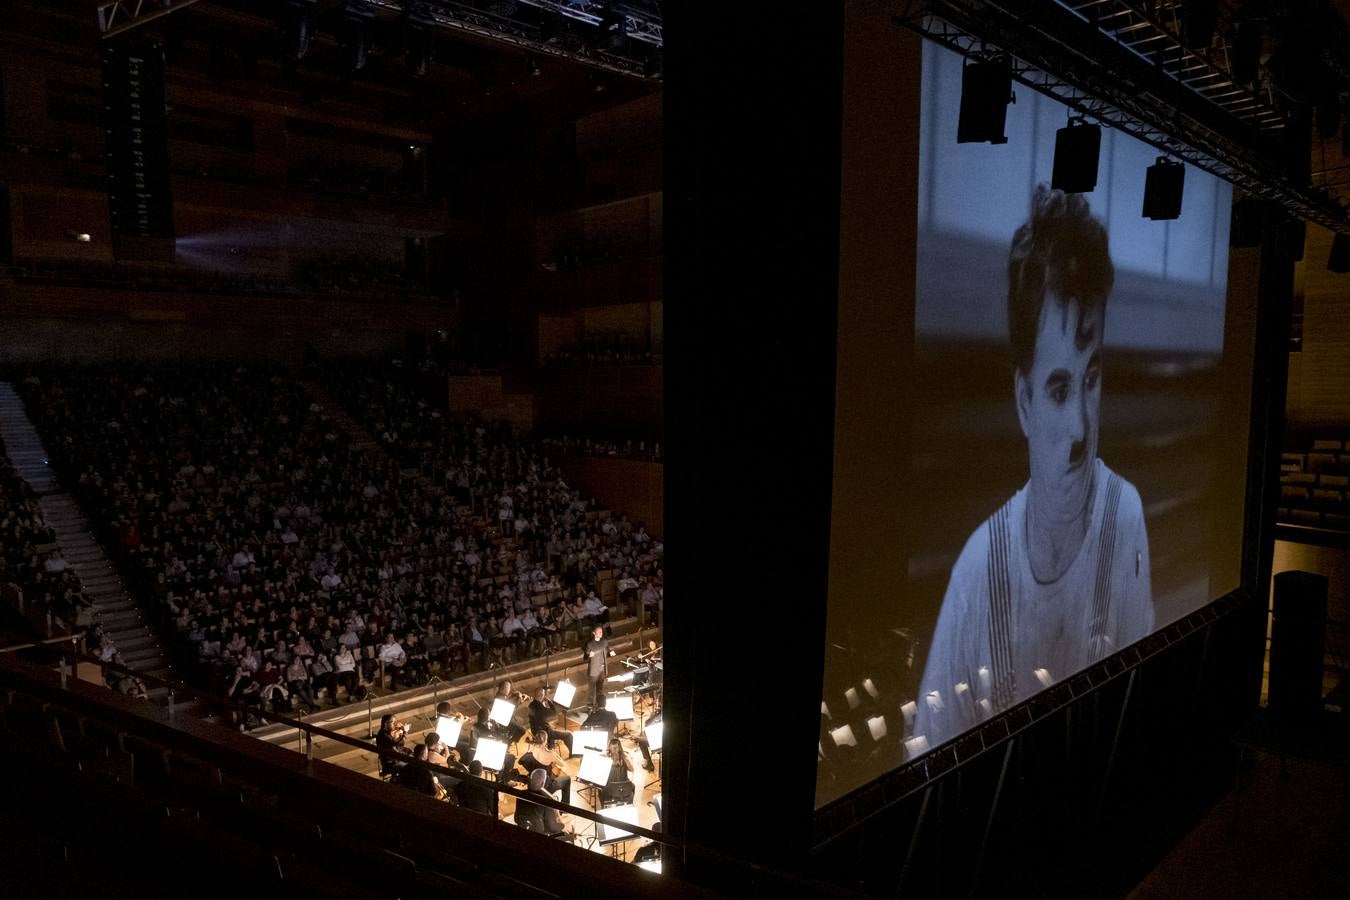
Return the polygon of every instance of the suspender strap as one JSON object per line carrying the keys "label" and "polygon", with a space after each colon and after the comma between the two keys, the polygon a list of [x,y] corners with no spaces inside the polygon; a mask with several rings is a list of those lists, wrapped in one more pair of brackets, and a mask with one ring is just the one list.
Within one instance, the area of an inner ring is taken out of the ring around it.
{"label": "suspender strap", "polygon": [[989,551],[987,576],[990,600],[989,615],[989,639],[992,674],[991,701],[995,711],[1008,707],[1016,695],[1015,678],[1011,654],[1012,626],[1011,620],[1012,598],[1010,567],[1011,536],[1008,519],[1010,504],[1005,504],[987,521]]}
{"label": "suspender strap", "polygon": [[1101,514],[1096,575],[1093,590],[1093,602],[1089,636],[1094,657],[1100,657],[1107,652],[1106,640],[1108,636],[1111,598],[1111,577],[1114,556],[1117,516],[1122,487],[1122,479],[1113,472],[1109,478],[1104,506]]}

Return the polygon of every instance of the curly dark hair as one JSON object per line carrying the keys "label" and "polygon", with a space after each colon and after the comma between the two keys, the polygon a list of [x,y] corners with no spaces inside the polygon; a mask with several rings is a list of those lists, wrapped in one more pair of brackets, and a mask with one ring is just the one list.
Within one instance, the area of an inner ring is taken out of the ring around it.
{"label": "curly dark hair", "polygon": [[1107,233],[1100,221],[1091,215],[1087,201],[1080,194],[1063,192],[1041,184],[1034,191],[1029,219],[1015,232],[1010,249],[1008,267],[1008,317],[1012,363],[1015,370],[1024,373],[1031,367],[1040,317],[1047,293],[1053,292],[1066,303],[1072,301],[1077,305],[1080,322],[1090,310],[1103,310],[1114,282],[1114,268],[1109,254]]}

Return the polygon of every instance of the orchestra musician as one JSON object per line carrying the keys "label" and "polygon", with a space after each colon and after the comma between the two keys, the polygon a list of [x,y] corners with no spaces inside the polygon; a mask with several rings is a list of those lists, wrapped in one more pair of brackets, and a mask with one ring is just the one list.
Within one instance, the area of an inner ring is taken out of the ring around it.
{"label": "orchestra musician", "polygon": [[636,794],[636,790],[631,778],[633,763],[624,752],[619,738],[611,738],[605,754],[611,761],[610,773],[605,786],[601,792],[601,798],[603,803],[632,803]]}
{"label": "orchestra musician", "polygon": [[531,776],[537,770],[544,770],[546,774],[546,788],[547,792],[559,791],[563,804],[570,804],[572,780],[570,776],[564,773],[561,759],[548,748],[547,742],[549,733],[546,728],[532,731],[530,749],[520,758],[520,764]]}
{"label": "orchestra musician", "polygon": [[573,754],[573,738],[571,733],[565,729],[556,729],[554,725],[558,710],[552,700],[550,688],[545,684],[537,690],[535,699],[529,704],[529,721],[531,732],[548,731],[553,739],[561,740],[566,747],[569,755]]}
{"label": "orchestra musician", "polygon": [[406,757],[410,752],[406,744],[407,727],[404,723],[395,721],[392,714],[384,714],[382,718],[380,728],[376,736],[376,743],[379,753],[380,775],[397,775],[406,765]]}
{"label": "orchestra musician", "polygon": [[616,655],[614,650],[610,649],[603,627],[598,624],[593,628],[592,639],[585,645],[585,653],[588,663],[588,676],[591,681],[592,692],[591,703],[592,709],[604,708],[604,687],[608,672],[608,658]]}
{"label": "orchestra musician", "polygon": [[[499,683],[495,697],[517,706],[523,703],[530,703],[530,698],[525,693],[514,690],[512,683],[508,678]],[[515,743],[524,733],[524,728],[512,721],[506,728],[508,736],[507,743]]]}
{"label": "orchestra musician", "polygon": [[662,721],[662,711],[659,702],[654,712],[644,725],[644,732],[636,736],[635,741],[644,759],[644,767],[648,772],[655,771],[649,744],[645,731],[646,727]]}

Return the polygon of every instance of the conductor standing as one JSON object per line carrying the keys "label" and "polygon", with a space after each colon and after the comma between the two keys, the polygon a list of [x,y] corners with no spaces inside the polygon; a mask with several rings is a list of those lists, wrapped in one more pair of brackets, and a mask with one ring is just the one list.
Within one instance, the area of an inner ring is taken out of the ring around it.
{"label": "conductor standing", "polygon": [[591,702],[592,709],[603,709],[604,687],[607,676],[607,659],[615,655],[615,651],[610,649],[602,626],[597,625],[593,630],[592,637],[584,647],[588,662],[588,675],[590,679],[592,691]]}

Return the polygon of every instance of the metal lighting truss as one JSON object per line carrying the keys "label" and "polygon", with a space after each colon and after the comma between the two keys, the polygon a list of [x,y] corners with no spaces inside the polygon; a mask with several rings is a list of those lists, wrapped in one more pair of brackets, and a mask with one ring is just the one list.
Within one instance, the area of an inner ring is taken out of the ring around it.
{"label": "metal lighting truss", "polygon": [[[510,3],[473,3],[462,0],[348,0],[348,6],[362,6],[406,15],[418,23],[453,29],[548,55],[563,57],[594,67],[633,77],[648,78],[645,59],[597,48],[578,35],[564,35],[548,40],[539,24],[518,18],[513,14],[520,4],[598,29],[608,16],[622,15],[626,39],[660,49],[664,43],[660,0],[630,0],[623,2],[592,0],[522,0]],[[200,0],[112,0],[97,7],[100,33],[106,39],[191,5]]]}
{"label": "metal lighting truss", "polygon": [[[352,0],[368,7],[409,14],[416,21],[473,34],[499,42],[510,44],[542,54],[567,58],[597,68],[631,77],[646,78],[645,60],[596,48],[579,36],[569,35],[549,40],[538,25],[495,10],[492,4],[485,6],[451,0]],[[599,25],[606,9],[625,15],[628,38],[661,47],[660,4],[654,0],[643,3],[601,3],[596,0],[520,0],[523,4],[558,13],[564,17],[592,25]]]}
{"label": "metal lighting truss", "polygon": [[99,4],[97,11],[100,34],[106,38],[112,37],[152,20],[195,4],[200,0],[114,0]]}
{"label": "metal lighting truss", "polygon": [[625,20],[626,34],[629,39],[661,47],[663,43],[661,10],[658,2],[601,2],[597,0],[519,0],[524,4],[561,15],[568,18],[594,25],[600,25],[607,11],[623,14]]}
{"label": "metal lighting truss", "polygon": [[1011,58],[1013,77],[1026,86],[1055,99],[1081,115],[1134,136],[1167,154],[1230,181],[1248,194],[1270,200],[1294,215],[1336,231],[1350,231],[1348,212],[1325,191],[1295,183],[1285,174],[1285,120],[1272,87],[1251,90],[1232,82],[1227,45],[1220,40],[1204,50],[1188,50],[1180,44],[1177,0],[1146,4],[1147,14],[1124,0],[916,0],[896,22],[964,56],[982,56],[998,48]]}

